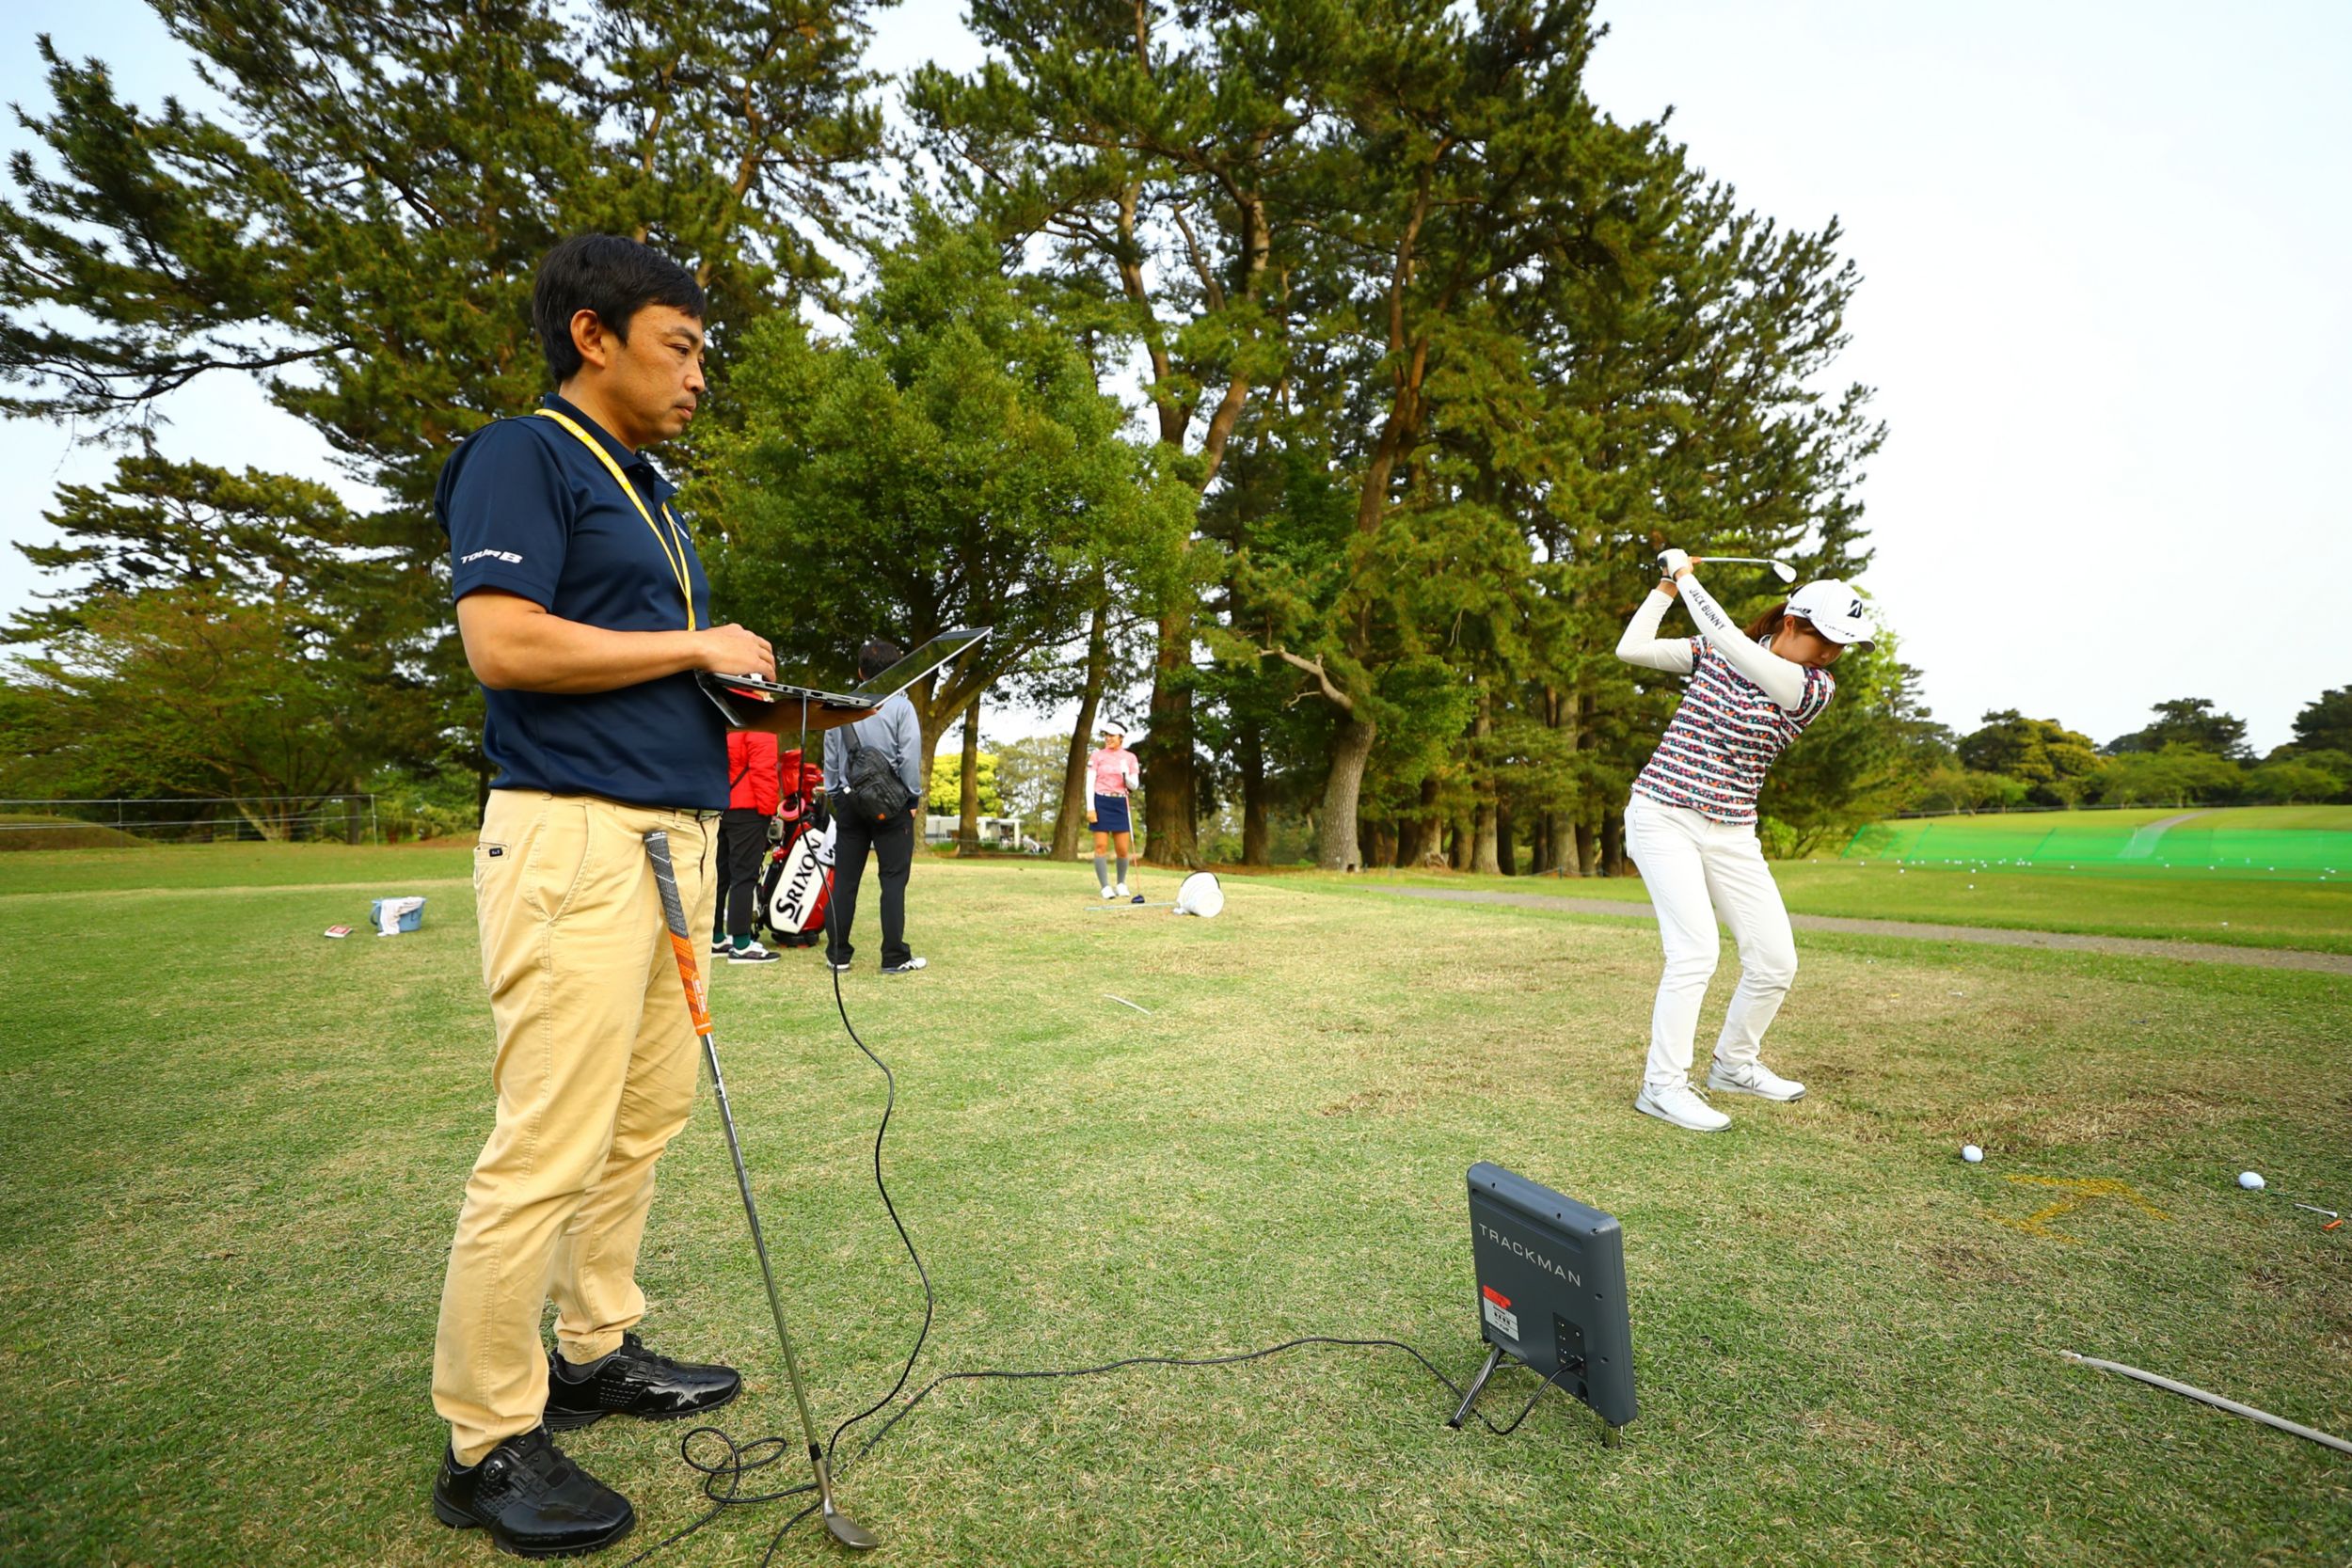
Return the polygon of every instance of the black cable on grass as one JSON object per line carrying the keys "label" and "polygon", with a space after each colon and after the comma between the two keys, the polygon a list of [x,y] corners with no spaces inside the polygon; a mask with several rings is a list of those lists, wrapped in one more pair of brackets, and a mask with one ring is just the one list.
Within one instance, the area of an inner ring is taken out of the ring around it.
{"label": "black cable on grass", "polygon": [[[1216,1367],[1252,1362],[1308,1345],[1393,1349],[1406,1353],[1459,1401],[1464,1392],[1414,1346],[1395,1339],[1306,1336],[1262,1349],[1216,1356],[1197,1357],[1137,1355],[1087,1368],[1057,1370],[986,1370],[946,1373],[935,1378],[901,1407],[851,1457],[863,1458],[901,1420],[943,1385],[957,1381],[1066,1379],[1100,1375],[1138,1366]],[[1565,1366],[1544,1380],[1510,1424],[1498,1428],[1483,1411],[1471,1411],[1495,1435],[1509,1435],[1523,1421],[1546,1388],[1553,1386]]]}
{"label": "black cable on grass", "polygon": [[[835,1428],[826,1443],[826,1462],[837,1478],[873,1450],[890,1432],[942,1386],[952,1382],[1058,1380],[1096,1376],[1136,1367],[1220,1367],[1257,1361],[1310,1345],[1401,1350],[1459,1402],[1465,1392],[1417,1347],[1397,1339],[1306,1336],[1253,1351],[1201,1357],[1136,1355],[1085,1368],[951,1371],[933,1378],[896,1410],[847,1460],[835,1464],[835,1452],[844,1434],[895,1402],[908,1385],[935,1319],[935,1294],[927,1268],[889,1194],[882,1164],[883,1144],[895,1107],[896,1074],[857,1033],[841,992],[840,971],[832,967],[834,907],[829,895],[826,917],[826,955],[837,1012],[850,1039],[885,1078],[885,1103],[873,1144],[872,1165],[875,1186],[922,1286],[925,1310],[914,1341],[890,1390]],[[731,1509],[770,1503],[816,1492],[813,1481],[769,1492],[744,1494],[744,1478],[803,1451],[790,1435],[767,1435],[739,1444],[721,1428],[702,1425],[688,1432],[680,1441],[681,1460],[703,1477],[703,1491],[713,1506],[701,1517],[627,1560],[621,1568],[632,1568],[701,1530]],[[1569,1368],[1563,1366],[1540,1383],[1510,1423],[1499,1427],[1481,1409],[1470,1412],[1495,1436],[1508,1436],[1518,1429],[1541,1398]],[[820,1504],[813,1501],[780,1525],[760,1560],[760,1568],[768,1568],[790,1528],[818,1511]],[[723,1456],[708,1462],[695,1456],[695,1443],[706,1436],[723,1446]],[[805,706],[801,753],[806,762]]]}

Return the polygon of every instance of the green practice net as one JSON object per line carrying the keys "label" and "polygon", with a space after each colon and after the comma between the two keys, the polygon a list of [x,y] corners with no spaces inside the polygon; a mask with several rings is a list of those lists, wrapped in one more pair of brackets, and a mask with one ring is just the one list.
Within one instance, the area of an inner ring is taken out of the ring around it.
{"label": "green practice net", "polygon": [[2060,820],[2037,822],[2032,816],[1968,816],[1882,822],[1858,830],[1842,851],[1842,859],[2170,877],[2224,877],[2240,879],[2352,880],[2352,832],[2241,827],[2200,818],[2096,822],[2067,813]]}

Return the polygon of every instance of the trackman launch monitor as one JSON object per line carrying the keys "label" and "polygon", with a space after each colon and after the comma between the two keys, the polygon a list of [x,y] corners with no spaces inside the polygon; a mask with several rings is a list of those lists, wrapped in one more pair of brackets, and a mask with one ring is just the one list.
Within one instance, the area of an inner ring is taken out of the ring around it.
{"label": "trackman launch monitor", "polygon": [[1490,1163],[1480,1162],[1467,1172],[1481,1333],[1490,1353],[1450,1424],[1458,1427],[1502,1355],[1510,1355],[1593,1409],[1608,1423],[1607,1442],[1636,1416],[1621,1229],[1615,1218]]}

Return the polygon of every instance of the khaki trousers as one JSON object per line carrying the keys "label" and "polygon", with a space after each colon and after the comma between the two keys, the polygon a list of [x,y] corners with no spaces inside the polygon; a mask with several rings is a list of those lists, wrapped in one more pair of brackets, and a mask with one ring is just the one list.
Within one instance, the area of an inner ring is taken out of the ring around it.
{"label": "khaki trousers", "polygon": [[433,1396],[459,1464],[475,1464],[498,1442],[541,1424],[548,1373],[539,1328],[545,1301],[557,1306],[557,1339],[567,1360],[588,1361],[612,1351],[645,1310],[634,1272],[661,1149],[689,1120],[699,1055],[643,833],[665,830],[691,933],[710,928],[717,814],[636,808],[592,797],[492,791],[473,863],[481,946],[495,1027],[496,1126],[470,1172],[448,1264],[436,1342]]}

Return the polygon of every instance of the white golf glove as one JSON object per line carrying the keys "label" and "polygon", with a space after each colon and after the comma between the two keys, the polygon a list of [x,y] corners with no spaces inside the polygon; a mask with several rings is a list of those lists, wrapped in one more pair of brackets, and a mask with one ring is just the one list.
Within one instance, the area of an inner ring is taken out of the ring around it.
{"label": "white golf glove", "polygon": [[1657,558],[1662,574],[1669,578],[1674,578],[1691,568],[1692,563],[1690,556],[1684,550],[1671,547],[1661,552]]}

